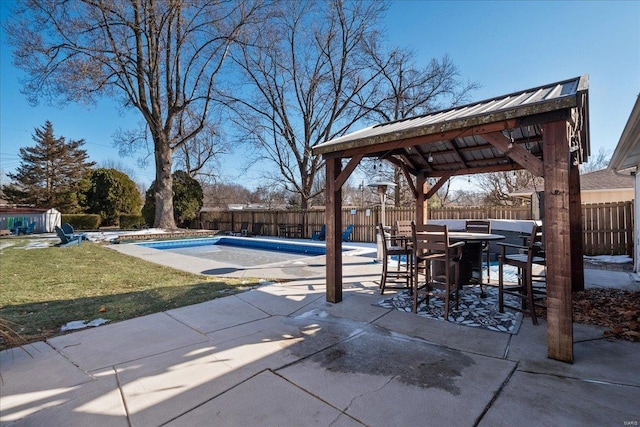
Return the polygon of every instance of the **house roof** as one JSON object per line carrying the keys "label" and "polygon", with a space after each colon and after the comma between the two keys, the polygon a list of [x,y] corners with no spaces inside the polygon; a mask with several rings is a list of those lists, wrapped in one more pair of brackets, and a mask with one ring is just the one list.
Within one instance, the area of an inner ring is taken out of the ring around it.
{"label": "house roof", "polygon": [[[622,172],[618,173],[610,169],[604,169],[580,175],[580,188],[581,192],[598,191],[612,191],[632,189],[634,188],[635,177],[630,174],[631,171],[628,169]],[[532,186],[521,189],[508,194],[513,197],[528,197],[534,192],[542,190],[544,185],[542,181],[534,187]]]}
{"label": "house roof", "polygon": [[[411,173],[425,172],[430,176],[457,175],[519,169],[524,168],[506,154],[515,145],[524,156],[542,157],[542,124],[565,119],[572,124],[572,140],[580,162],[585,161],[589,154],[588,105],[588,76],[578,77],[466,105],[411,118],[371,126],[313,147],[314,154],[328,157],[351,157],[357,155],[385,159],[406,168]],[[503,144],[505,149],[499,150],[495,144]]]}
{"label": "house roof", "polygon": [[639,95],[631,112],[630,116],[609,164],[609,168],[618,171],[640,165],[640,95]]}

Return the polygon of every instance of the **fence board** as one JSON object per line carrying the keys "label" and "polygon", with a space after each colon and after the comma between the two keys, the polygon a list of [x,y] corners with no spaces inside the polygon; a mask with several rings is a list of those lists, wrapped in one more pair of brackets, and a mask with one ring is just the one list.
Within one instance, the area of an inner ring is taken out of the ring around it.
{"label": "fence board", "polygon": [[[582,204],[584,255],[633,255],[633,202],[613,202],[615,203]],[[308,238],[316,231],[320,230],[325,221],[325,209],[313,209],[308,211],[299,210],[205,211],[200,213],[200,221],[195,227],[225,231],[239,232],[242,222],[248,222],[250,231],[254,223],[263,223],[262,235],[277,236],[279,223],[294,227],[302,223],[304,238]],[[428,209],[428,219],[491,219],[530,220],[532,216],[529,208],[495,207],[460,207],[460,208]],[[341,211],[343,228],[350,224],[355,225],[351,240],[365,242],[376,242],[376,228],[381,219],[381,212],[379,207],[365,208],[346,208]],[[386,211],[385,225],[392,225],[401,220],[413,220],[415,216],[414,208],[399,208],[387,207]]]}

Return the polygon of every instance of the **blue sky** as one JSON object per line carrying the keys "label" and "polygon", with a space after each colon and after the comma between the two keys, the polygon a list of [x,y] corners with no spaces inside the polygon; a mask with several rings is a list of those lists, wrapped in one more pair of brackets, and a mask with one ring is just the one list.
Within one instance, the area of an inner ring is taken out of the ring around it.
{"label": "blue sky", "polygon": [[[462,78],[477,82],[483,87],[472,93],[473,102],[586,74],[589,78],[590,131],[592,154],[603,148],[613,153],[640,89],[640,1],[433,1],[403,0],[392,3],[385,20],[387,41],[391,44],[412,48],[423,63],[447,54],[458,67]],[[121,158],[113,144],[113,134],[120,128],[134,128],[140,119],[133,111],[122,116],[119,108],[107,100],[94,107],[70,104],[62,109],[43,105],[31,108],[19,91],[20,71],[13,68],[10,51],[3,31],[0,43],[0,167],[4,174],[19,165],[18,151],[20,147],[34,145],[30,135],[48,119],[53,123],[55,133],[70,139],[86,139],[85,146],[92,160],[100,163],[108,160],[120,163],[136,171],[136,180],[149,184],[154,178],[152,157],[147,168],[140,167],[135,160],[146,153],[138,153],[133,157]],[[235,152],[222,161],[222,174],[227,180],[253,188],[259,184],[257,177],[243,172],[242,152]],[[3,24],[7,16],[7,1],[1,3],[0,12]]]}

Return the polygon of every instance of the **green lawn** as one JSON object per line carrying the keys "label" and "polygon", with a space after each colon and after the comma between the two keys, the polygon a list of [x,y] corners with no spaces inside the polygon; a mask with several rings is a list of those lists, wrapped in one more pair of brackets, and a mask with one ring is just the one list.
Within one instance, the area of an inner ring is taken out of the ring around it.
{"label": "green lawn", "polygon": [[0,318],[0,332],[5,339],[0,348],[6,348],[17,344],[9,335],[15,337],[12,330],[21,336],[23,343],[40,340],[60,333],[60,327],[70,321],[103,318],[113,322],[201,302],[244,291],[258,282],[252,281],[200,276],[157,265],[113,251],[98,244],[89,242],[66,248],[50,247],[30,249],[25,247],[34,240],[7,238],[0,240]]}

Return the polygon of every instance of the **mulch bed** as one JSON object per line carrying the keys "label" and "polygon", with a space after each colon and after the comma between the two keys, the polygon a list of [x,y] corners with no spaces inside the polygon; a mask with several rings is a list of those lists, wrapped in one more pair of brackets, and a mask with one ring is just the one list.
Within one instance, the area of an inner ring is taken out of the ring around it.
{"label": "mulch bed", "polygon": [[603,333],[607,336],[625,339],[631,341],[640,342],[640,292],[633,292],[616,289],[595,288],[577,292],[572,294],[573,320],[577,323],[597,325],[609,328]]}

